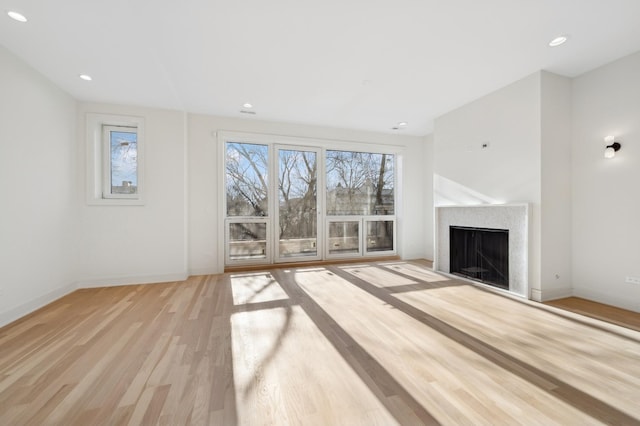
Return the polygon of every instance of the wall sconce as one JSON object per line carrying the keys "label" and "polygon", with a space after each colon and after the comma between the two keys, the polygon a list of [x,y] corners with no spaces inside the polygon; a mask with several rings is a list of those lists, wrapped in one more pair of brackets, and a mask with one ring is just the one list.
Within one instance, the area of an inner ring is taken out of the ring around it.
{"label": "wall sconce", "polygon": [[615,153],[620,150],[621,146],[621,144],[617,142],[615,142],[614,137],[615,136],[608,136],[604,139],[607,144],[604,154],[604,157],[608,159],[615,157]]}

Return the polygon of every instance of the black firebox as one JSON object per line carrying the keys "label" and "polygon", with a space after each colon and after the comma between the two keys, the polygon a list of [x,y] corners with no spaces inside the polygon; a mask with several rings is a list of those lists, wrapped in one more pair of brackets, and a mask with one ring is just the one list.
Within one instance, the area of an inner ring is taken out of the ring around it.
{"label": "black firebox", "polygon": [[450,273],[459,275],[479,281],[503,289],[509,289],[509,255],[508,230],[450,226]]}

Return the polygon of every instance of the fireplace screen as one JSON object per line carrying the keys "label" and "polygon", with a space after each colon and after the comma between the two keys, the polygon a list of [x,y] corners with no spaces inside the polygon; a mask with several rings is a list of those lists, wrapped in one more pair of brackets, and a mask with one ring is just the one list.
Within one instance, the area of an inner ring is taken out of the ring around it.
{"label": "fireplace screen", "polygon": [[450,272],[504,289],[509,289],[509,255],[508,230],[450,226]]}

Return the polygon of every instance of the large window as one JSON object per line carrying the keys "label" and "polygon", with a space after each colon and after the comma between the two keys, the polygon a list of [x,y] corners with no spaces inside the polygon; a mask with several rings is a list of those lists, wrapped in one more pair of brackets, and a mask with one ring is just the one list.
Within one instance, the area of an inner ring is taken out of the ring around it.
{"label": "large window", "polygon": [[326,150],[326,173],[327,179],[326,210],[328,226],[328,257],[350,257],[360,254],[388,254],[395,253],[395,190],[394,155],[381,153]]}
{"label": "large window", "polygon": [[386,154],[327,150],[326,154],[327,184],[327,215],[394,215],[394,155]]}
{"label": "large window", "polygon": [[269,178],[268,161],[269,149],[267,145],[244,143],[228,142],[225,147],[226,191],[226,253],[227,263],[241,263],[270,262],[271,249],[268,243],[269,231]]}
{"label": "large window", "polygon": [[256,144],[228,142],[226,146],[226,198],[227,216],[255,216],[260,217],[268,215],[268,146]]}
{"label": "large window", "polygon": [[344,257],[396,254],[395,208],[395,155],[391,153],[328,150],[318,147],[262,142],[224,140],[225,176],[225,264],[266,263]]}
{"label": "large window", "polygon": [[317,235],[318,227],[317,172],[318,152],[309,148],[291,149],[287,147],[277,147],[278,175],[278,202],[277,229],[279,237],[278,242],[278,258],[302,258],[317,257],[318,253]]}

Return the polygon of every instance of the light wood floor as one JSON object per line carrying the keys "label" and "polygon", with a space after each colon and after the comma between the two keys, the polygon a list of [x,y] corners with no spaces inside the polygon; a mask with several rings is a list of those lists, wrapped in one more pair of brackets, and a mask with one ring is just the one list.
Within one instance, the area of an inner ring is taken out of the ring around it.
{"label": "light wood floor", "polygon": [[203,425],[359,425],[428,424],[475,425],[522,424],[541,425],[640,424],[640,333],[540,304],[515,300],[437,275],[421,262],[384,262],[230,273],[216,276],[201,276],[177,283],[80,290],[15,323],[0,329],[0,425],[194,424]]}

